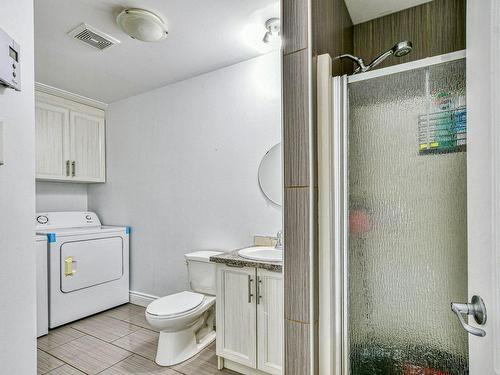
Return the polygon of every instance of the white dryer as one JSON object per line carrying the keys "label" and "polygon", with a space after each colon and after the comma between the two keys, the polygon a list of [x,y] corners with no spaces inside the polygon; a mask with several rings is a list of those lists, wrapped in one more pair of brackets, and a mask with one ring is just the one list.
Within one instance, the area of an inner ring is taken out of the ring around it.
{"label": "white dryer", "polygon": [[53,328],[128,302],[129,298],[129,227],[103,226],[95,213],[89,212],[49,212],[36,214],[36,226],[37,234],[47,235],[48,245],[49,300],[49,327]]}

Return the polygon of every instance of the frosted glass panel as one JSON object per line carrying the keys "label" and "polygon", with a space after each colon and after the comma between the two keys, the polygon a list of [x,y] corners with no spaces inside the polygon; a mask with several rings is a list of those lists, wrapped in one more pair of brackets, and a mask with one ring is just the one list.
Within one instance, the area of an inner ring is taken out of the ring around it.
{"label": "frosted glass panel", "polygon": [[[349,328],[351,374],[451,375],[468,373],[467,335],[450,309],[451,301],[467,301],[466,175],[465,128],[465,61],[454,62],[349,84]],[[435,122],[444,132],[427,143],[422,140],[422,120],[436,113],[443,117]]]}

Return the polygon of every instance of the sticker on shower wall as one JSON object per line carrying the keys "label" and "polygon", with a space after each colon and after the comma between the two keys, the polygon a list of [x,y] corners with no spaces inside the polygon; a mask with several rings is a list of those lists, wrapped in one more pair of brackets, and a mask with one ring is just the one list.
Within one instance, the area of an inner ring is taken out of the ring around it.
{"label": "sticker on shower wall", "polygon": [[466,152],[466,113],[465,96],[457,96],[445,91],[442,91],[432,97],[427,113],[418,117],[419,139],[419,155],[442,153],[459,152]]}

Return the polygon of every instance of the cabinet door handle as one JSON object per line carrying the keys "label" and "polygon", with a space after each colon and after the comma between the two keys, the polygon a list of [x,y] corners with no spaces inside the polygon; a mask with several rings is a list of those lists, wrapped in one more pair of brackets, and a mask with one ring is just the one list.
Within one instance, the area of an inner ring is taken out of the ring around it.
{"label": "cabinet door handle", "polygon": [[70,176],[70,160],[66,160],[66,176]]}
{"label": "cabinet door handle", "polygon": [[257,278],[257,286],[256,284],[257,292],[257,304],[260,304],[260,301],[262,297],[261,292],[262,283],[262,279],[259,275]]}
{"label": "cabinet door handle", "polygon": [[252,301],[253,294],[252,293],[252,284],[253,280],[251,275],[248,275],[248,303],[251,303]]}
{"label": "cabinet door handle", "polygon": [[72,161],[71,166],[72,166],[72,170],[71,175],[73,177],[75,177],[76,173],[76,162],[74,161]]}

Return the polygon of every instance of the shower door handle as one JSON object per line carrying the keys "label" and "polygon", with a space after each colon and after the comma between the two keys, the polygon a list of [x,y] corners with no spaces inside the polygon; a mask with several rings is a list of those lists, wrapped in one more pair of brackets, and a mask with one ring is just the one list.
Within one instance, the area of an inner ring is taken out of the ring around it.
{"label": "shower door handle", "polygon": [[451,303],[451,309],[457,316],[463,328],[469,333],[476,336],[483,337],[486,335],[486,332],[482,329],[474,327],[466,323],[464,319],[463,315],[472,315],[477,324],[482,325],[486,324],[487,317],[486,308],[484,302],[480,296],[474,295],[471,300],[471,303]]}

